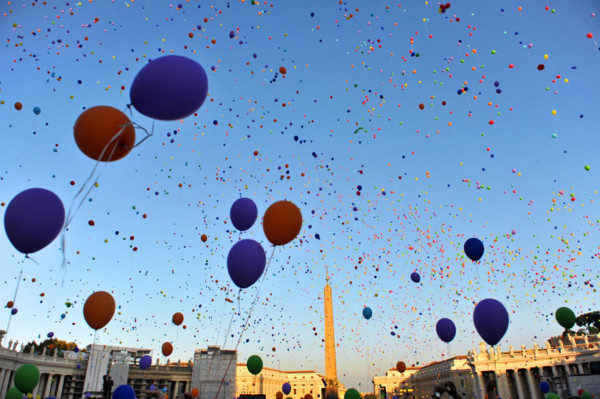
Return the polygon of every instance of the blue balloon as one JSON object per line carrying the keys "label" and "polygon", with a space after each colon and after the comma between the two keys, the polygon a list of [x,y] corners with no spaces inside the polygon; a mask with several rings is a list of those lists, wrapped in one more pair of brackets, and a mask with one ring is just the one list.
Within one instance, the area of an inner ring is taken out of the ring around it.
{"label": "blue balloon", "polygon": [[421,278],[420,279],[420,275],[416,272],[412,272],[410,276],[411,280],[415,283],[419,283]]}
{"label": "blue balloon", "polygon": [[364,307],[362,313],[365,319],[369,320],[372,316],[373,312],[372,312],[371,308],[367,307]]}
{"label": "blue balloon", "polygon": [[283,393],[286,395],[288,395],[291,391],[291,385],[287,382],[283,384],[282,389]]}
{"label": "blue balloon", "polygon": [[230,211],[230,216],[232,223],[237,230],[243,231],[248,230],[255,222],[257,218],[258,214],[258,210],[256,205],[251,199],[247,198],[240,198],[232,204]]}
{"label": "blue balloon", "polygon": [[120,386],[116,388],[113,394],[112,398],[115,399],[135,399],[135,392],[133,388],[131,386],[127,385],[120,385]]}
{"label": "blue balloon", "polygon": [[456,334],[456,328],[452,320],[446,318],[442,318],[437,322],[436,327],[436,331],[439,338],[443,341],[447,343],[451,342],[454,338]]}
{"label": "blue balloon", "polygon": [[257,281],[263,273],[266,265],[266,256],[263,247],[256,241],[249,239],[244,239],[236,243],[230,250],[227,260],[227,265],[229,274],[233,282],[240,288],[244,289],[249,287]]}
{"label": "blue balloon", "polygon": [[540,383],[540,388],[543,393],[546,394],[550,392],[550,386],[548,382],[544,381],[543,381],[541,382]]}
{"label": "blue balloon", "polygon": [[53,332],[49,332],[47,335],[48,338],[52,338],[54,335],[54,333]]}
{"label": "blue balloon", "polygon": [[473,318],[476,329],[485,342],[492,346],[496,345],[502,338],[508,329],[509,321],[509,315],[503,304],[494,299],[484,299],[477,304],[473,313]]}
{"label": "blue balloon", "polygon": [[470,259],[474,261],[478,261],[483,256],[484,252],[484,245],[479,239],[475,238],[470,238],[465,242],[464,247],[464,252]]}
{"label": "blue balloon", "polygon": [[139,365],[140,369],[145,370],[149,368],[151,366],[152,360],[151,356],[147,355],[145,355],[140,358]]}
{"label": "blue balloon", "polygon": [[33,110],[34,114],[39,115],[41,112],[41,108],[37,106],[33,108]]}

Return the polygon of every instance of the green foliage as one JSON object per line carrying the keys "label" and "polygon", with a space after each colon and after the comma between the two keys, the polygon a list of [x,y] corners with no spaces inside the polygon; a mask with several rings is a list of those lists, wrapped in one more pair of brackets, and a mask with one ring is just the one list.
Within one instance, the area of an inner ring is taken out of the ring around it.
{"label": "green foliage", "polygon": [[587,330],[588,335],[598,334],[600,331],[600,311],[592,311],[594,312],[589,312],[581,315],[576,318],[576,324],[580,327],[585,327],[577,331],[578,335],[583,330]]}
{"label": "green foliage", "polygon": [[54,352],[58,350],[58,356],[62,356],[62,351],[69,351],[74,349],[78,345],[73,342],[69,342],[53,338],[52,339],[48,338],[39,344],[36,343],[36,341],[32,341],[23,346],[23,353],[30,353],[32,347],[35,354],[41,355],[45,347],[46,349],[46,355],[50,356],[54,356]]}

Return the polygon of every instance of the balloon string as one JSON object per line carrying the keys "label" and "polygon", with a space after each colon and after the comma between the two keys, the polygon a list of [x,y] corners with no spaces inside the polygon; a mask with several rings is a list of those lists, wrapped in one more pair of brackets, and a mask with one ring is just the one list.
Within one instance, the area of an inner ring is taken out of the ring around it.
{"label": "balloon string", "polygon": [[[95,176],[105,155],[111,145],[115,143],[121,137],[128,126],[132,126],[145,132],[146,136],[131,148],[139,146],[147,139],[153,135],[154,125],[150,133],[143,127],[134,122],[130,122],[125,124],[121,125],[121,129],[109,140],[102,150],[90,174],[86,179],[79,190],[74,197],[67,213],[61,235],[62,267],[65,271],[62,281],[62,285],[66,276],[66,267],[68,263],[66,253],[66,232],[76,214],[82,206],[86,198],[88,198],[91,192],[102,175],[108,164],[112,159],[117,148],[117,145],[114,145],[102,169],[98,172],[97,176]],[[94,180],[94,184],[89,184]]]}
{"label": "balloon string", "polygon": [[[233,311],[231,317],[225,336],[224,342],[223,344],[223,348],[225,348],[229,336],[230,330],[234,317],[236,313],[237,312]],[[241,299],[240,301],[242,289],[240,287],[238,294],[238,309],[237,309],[241,316]]]}
{"label": "balloon string", "polygon": [[[255,297],[250,308],[248,315],[243,326],[234,350],[236,353],[243,336],[243,334],[247,328],[251,315],[256,303],[259,296],[260,290],[267,276],[269,267],[273,258],[275,251],[277,247],[274,245],[273,250],[266,267]],[[224,382],[233,360],[233,356],[229,362],[225,372],[221,380],[221,382],[214,399],[217,399]]]}
{"label": "balloon string", "polygon": [[[19,275],[16,288],[14,293],[12,303],[13,301],[13,310],[16,299],[23,271],[23,267],[22,265]],[[12,308],[11,311],[9,315],[8,323],[7,324],[5,337],[8,336],[10,324],[11,324],[12,317],[13,313],[12,314]],[[28,257],[26,254],[26,258]]]}

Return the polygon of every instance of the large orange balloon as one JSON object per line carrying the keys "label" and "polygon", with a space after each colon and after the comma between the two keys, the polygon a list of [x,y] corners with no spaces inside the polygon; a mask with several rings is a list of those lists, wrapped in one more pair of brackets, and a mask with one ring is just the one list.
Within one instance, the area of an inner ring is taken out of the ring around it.
{"label": "large orange balloon", "polygon": [[162,352],[164,356],[168,356],[172,354],[173,350],[173,347],[171,343],[169,342],[164,342],[162,346]]}
{"label": "large orange balloon", "polygon": [[181,325],[184,319],[184,317],[182,313],[178,312],[174,314],[173,313],[172,320],[173,324],[177,325],[177,326]]}
{"label": "large orange balloon", "polygon": [[[122,112],[114,107],[106,106],[95,106],[84,111],[77,119],[74,126],[74,138],[79,148],[84,154],[93,159],[105,162],[118,160],[126,156],[131,150],[135,144],[135,130],[129,118]],[[116,137],[120,131],[120,136]]]}
{"label": "large orange balloon", "polygon": [[194,397],[197,397],[198,396],[199,392],[198,388],[193,388],[191,391],[191,395]]}
{"label": "large orange balloon", "polygon": [[99,291],[90,295],[86,301],[83,308],[84,318],[90,327],[96,330],[100,329],[110,322],[114,314],[116,306],[114,299],[110,293],[103,291]]}
{"label": "large orange balloon", "polygon": [[289,201],[278,201],[269,206],[263,217],[263,228],[266,238],[274,245],[284,245],[292,241],[300,232],[302,224],[302,215],[298,207]]}

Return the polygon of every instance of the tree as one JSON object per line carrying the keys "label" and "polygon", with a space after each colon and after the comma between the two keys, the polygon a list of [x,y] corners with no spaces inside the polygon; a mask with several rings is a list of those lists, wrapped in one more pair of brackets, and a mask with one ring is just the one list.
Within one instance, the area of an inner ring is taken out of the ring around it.
{"label": "tree", "polygon": [[576,323],[579,327],[585,327],[577,331],[578,335],[588,334],[586,335],[598,334],[600,331],[600,311],[593,311],[581,315],[576,318]]}
{"label": "tree", "polygon": [[44,348],[46,348],[46,355],[53,356],[55,351],[59,351],[57,356],[62,356],[62,351],[69,350],[74,350],[77,346],[77,344],[73,342],[69,342],[61,340],[54,338],[49,338],[37,345],[36,341],[32,341],[26,344],[23,348],[23,353],[30,353],[33,346],[33,352],[40,355],[42,354]]}

